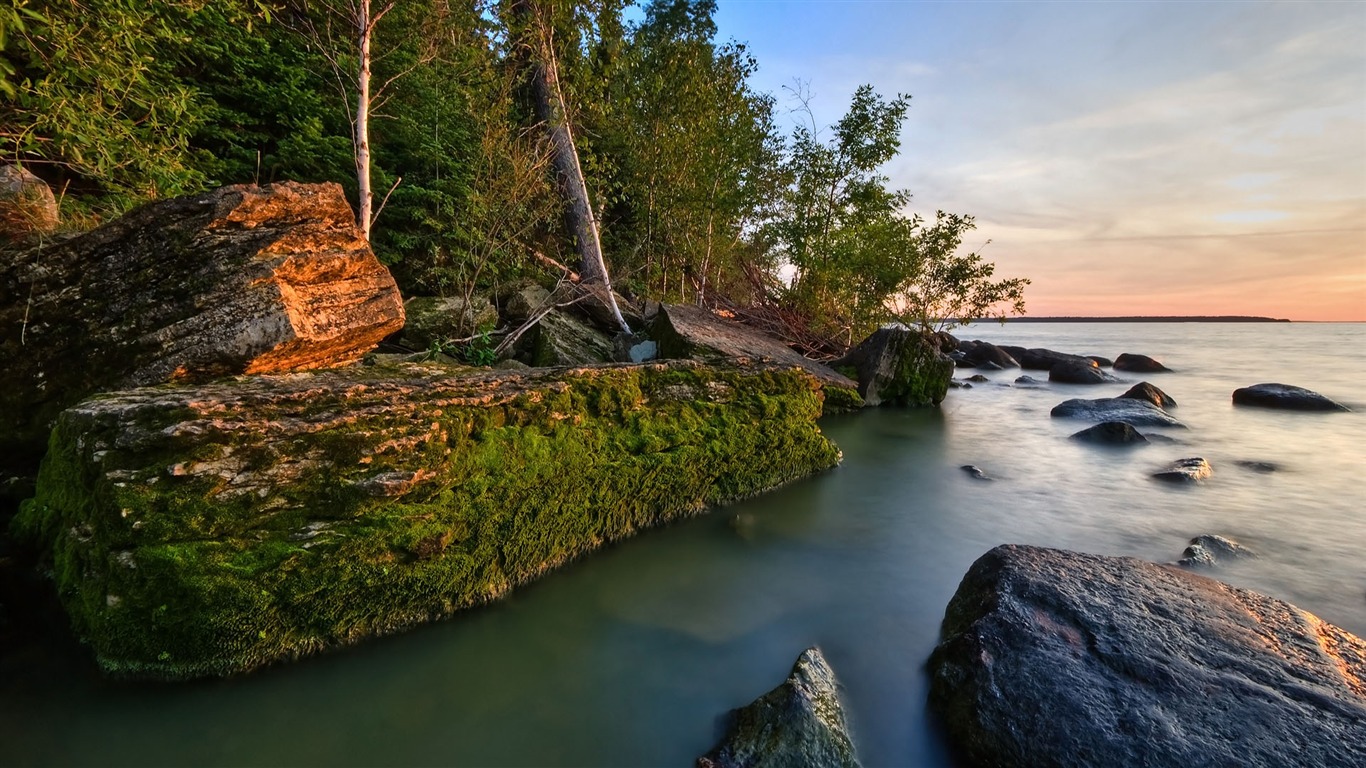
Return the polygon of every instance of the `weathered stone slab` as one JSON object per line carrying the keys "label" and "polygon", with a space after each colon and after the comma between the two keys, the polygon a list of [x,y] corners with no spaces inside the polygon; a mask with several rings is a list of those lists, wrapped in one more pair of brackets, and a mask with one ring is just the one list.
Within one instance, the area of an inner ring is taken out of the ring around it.
{"label": "weathered stone slab", "polygon": [[242,185],[154,203],[86,234],[23,250],[0,253],[0,397],[0,473],[31,474],[43,452],[52,418],[62,409],[95,392],[174,381],[201,381],[225,375],[322,368],[354,361],[403,324],[404,315],[396,284],[360,235],[340,186],[285,183],[261,187]]}
{"label": "weathered stone slab", "polygon": [[659,343],[658,352],[661,359],[695,359],[711,362],[723,362],[733,360],[751,360],[801,368],[831,390],[833,395],[854,392],[859,384],[830,367],[805,357],[775,339],[734,320],[725,319],[703,308],[684,305],[662,305],[651,326],[651,333]]}
{"label": "weathered stone slab", "polygon": [[947,609],[939,645],[930,659],[931,703],[966,764],[1002,766],[1144,766],[1148,768],[1199,766],[1362,766],[1366,758],[1366,641],[1287,603],[1169,566],[1129,558],[1105,557],[1025,546],[1000,546],[980,558],[968,572]]}
{"label": "weathered stone slab", "polygon": [[733,711],[729,730],[722,743],[697,761],[698,768],[855,768],[859,765],[838,694],[838,685],[833,671],[819,649],[812,647],[800,655],[785,682],[745,707]]}
{"label": "weathered stone slab", "polygon": [[495,599],[567,561],[637,532],[834,466],[840,454],[814,424],[821,410],[821,387],[804,371],[771,366],[713,367],[682,361],[666,364],[527,371],[461,370],[413,363],[223,381],[195,387],[144,388],[94,397],[60,414],[33,498],[11,527],[16,537],[48,551],[59,591],[78,635],[88,642],[105,671],[124,676],[176,678],[229,674],[390,633]]}

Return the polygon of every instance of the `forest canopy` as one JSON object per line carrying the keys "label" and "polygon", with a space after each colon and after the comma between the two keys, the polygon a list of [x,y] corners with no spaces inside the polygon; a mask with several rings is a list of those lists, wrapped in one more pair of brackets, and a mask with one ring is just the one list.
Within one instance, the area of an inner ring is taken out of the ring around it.
{"label": "forest canopy", "polygon": [[[397,0],[263,0],[17,0],[0,11],[0,134],[6,162],[18,162],[54,187],[70,226],[92,226],[143,202],[226,184],[287,180],[340,182],[361,211],[373,195],[371,243],[407,295],[466,295],[526,280],[554,280],[545,263],[576,264],[574,237],[565,226],[566,206],[552,172],[552,147],[533,103],[525,19],[535,18],[562,97],[562,118],[573,130],[577,159],[614,284],[626,296],[699,303],[762,318],[808,352],[832,354],[890,320],[930,327],[1023,310],[1024,279],[998,280],[978,253],[958,253],[973,218],[944,212],[928,223],[907,212],[910,192],[892,188],[880,169],[897,154],[910,98],[859,87],[842,119],[826,127],[798,108],[796,127],[777,97],[750,87],[759,63],[741,42],[717,40],[714,0],[655,0],[635,10],[622,0]],[[368,141],[357,142],[356,73],[368,61]],[[372,29],[364,59],[349,25],[363,9]],[[365,144],[365,176],[358,175],[360,145]]]}

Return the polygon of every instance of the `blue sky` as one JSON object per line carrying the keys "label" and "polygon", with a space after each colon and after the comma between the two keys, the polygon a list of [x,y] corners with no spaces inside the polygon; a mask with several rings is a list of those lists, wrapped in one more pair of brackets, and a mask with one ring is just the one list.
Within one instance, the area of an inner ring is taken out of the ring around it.
{"label": "blue sky", "polygon": [[927,2],[719,0],[717,37],[745,42],[760,63],[754,86],[777,95],[784,126],[795,124],[784,87],[799,81],[810,90],[818,122],[838,120],[858,84],[871,82],[882,94],[912,94],[901,156],[885,169],[895,185],[913,192],[912,210],[930,215],[938,208],[976,215],[985,257],[997,263],[1000,275],[1031,277],[1030,314],[1254,314],[1318,320],[1366,320],[1366,2]]}

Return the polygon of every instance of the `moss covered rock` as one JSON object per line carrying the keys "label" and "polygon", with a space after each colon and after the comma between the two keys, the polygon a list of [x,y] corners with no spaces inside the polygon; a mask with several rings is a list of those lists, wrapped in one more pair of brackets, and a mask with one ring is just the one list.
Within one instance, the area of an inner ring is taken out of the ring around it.
{"label": "moss covered rock", "polygon": [[946,396],[955,363],[940,351],[937,341],[905,328],[886,327],[876,331],[833,365],[851,367],[858,377],[858,393],[868,405],[937,406]]}
{"label": "moss covered rock", "polygon": [[405,316],[402,338],[404,344],[412,349],[423,350],[449,340],[467,338],[481,332],[492,330],[498,325],[499,315],[493,304],[484,296],[475,295],[470,297],[413,297],[404,302]]}
{"label": "moss covered rock", "polygon": [[233,380],[197,387],[147,388],[98,396],[60,414],[34,498],[25,504],[11,531],[49,551],[57,586],[77,633],[89,643],[105,671],[124,676],[175,678],[230,674],[410,627],[496,598],[569,560],[646,528],[701,511],[707,505],[745,497],[837,464],[839,453],[814,425],[821,408],[821,388],[800,370],[759,366],[720,368],[680,363],[524,372],[457,372],[441,366],[410,364]]}

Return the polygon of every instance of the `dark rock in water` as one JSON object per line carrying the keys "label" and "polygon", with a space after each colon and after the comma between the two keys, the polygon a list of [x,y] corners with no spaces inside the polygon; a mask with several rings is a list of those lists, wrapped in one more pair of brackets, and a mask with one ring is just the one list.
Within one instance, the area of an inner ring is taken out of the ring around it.
{"label": "dark rock in water", "polygon": [[1212,475],[1212,467],[1205,458],[1194,457],[1177,460],[1163,470],[1153,474],[1152,477],[1159,480],[1176,483],[1191,483],[1204,480]]}
{"label": "dark rock in water", "polygon": [[1322,395],[1307,389],[1296,386],[1273,383],[1264,383],[1234,390],[1232,398],[1234,404],[1289,410],[1312,411],[1350,411],[1350,409]]}
{"label": "dark rock in water", "polygon": [[1130,398],[1102,398],[1100,399],[1071,399],[1057,405],[1050,412],[1053,417],[1077,418],[1100,422],[1109,421],[1121,421],[1137,426],[1163,426],[1184,427],[1185,425],[1168,414],[1161,408],[1148,401]]}
{"label": "dark rock in water", "polygon": [[1144,355],[1125,353],[1118,356],[1114,361],[1113,366],[1114,370],[1138,373],[1149,373],[1170,372],[1171,370],[1152,358]]}
{"label": "dark rock in water", "polygon": [[1176,407],[1176,401],[1157,387],[1147,382],[1140,382],[1119,397],[1142,400],[1164,409]]}
{"label": "dark rock in water", "polygon": [[1085,357],[1093,362],[1100,367],[1113,367],[1113,361],[1102,356],[1092,355],[1086,355]]}
{"label": "dark rock in water", "polygon": [[1045,766],[1121,768],[1203,766],[1366,766],[1366,641],[1289,604],[1177,568],[1129,558],[1095,556],[1042,548],[1006,545],[991,550],[971,567],[947,608],[939,645],[930,657],[930,705],[966,764],[1018,768]]}
{"label": "dark rock in water", "polygon": [[1176,438],[1159,432],[1149,432],[1142,435],[1151,443],[1166,444],[1178,444],[1182,442]]}
{"label": "dark rock in water", "polygon": [[1049,371],[1049,381],[1053,382],[1073,384],[1098,384],[1119,381],[1115,377],[1103,371],[1092,362],[1064,361],[1053,366]]}
{"label": "dark rock in water", "polygon": [[1192,538],[1182,554],[1182,558],[1178,561],[1178,565],[1189,567],[1207,567],[1214,566],[1221,560],[1258,557],[1257,553],[1230,539],[1220,536],[1207,534]]}
{"label": "dark rock in water", "polygon": [[1022,375],[1014,380],[1015,384],[1023,386],[1040,386],[1044,383],[1027,375]]}
{"label": "dark rock in water", "polygon": [[833,672],[818,648],[809,648],[801,654],[785,682],[747,706],[733,711],[730,728],[722,743],[697,761],[698,768],[854,768],[859,765],[837,691],[837,682]]}
{"label": "dark rock in water", "polygon": [[983,370],[990,370],[994,371],[1001,370],[1005,370],[1002,366],[994,362],[988,361],[978,365],[977,368]]}
{"label": "dark rock in water", "polygon": [[969,389],[973,388],[972,384],[965,381],[955,379],[951,379],[949,383],[949,387],[955,389]]}
{"label": "dark rock in water", "polygon": [[6,253],[0,260],[0,430],[0,474],[32,475],[47,444],[51,423],[59,412],[95,392],[174,382],[199,382],[229,375],[288,372],[354,363],[404,324],[404,308],[395,282],[362,236],[340,185],[284,183],[263,186],[235,185],[200,194],[154,202],[91,231]]}
{"label": "dark rock in water", "polygon": [[979,367],[986,367],[990,363],[1001,369],[1020,367],[1018,361],[1004,349],[988,342],[978,340],[959,342],[959,349],[964,355],[965,360]]}
{"label": "dark rock in water", "polygon": [[1108,444],[1145,444],[1149,441],[1131,425],[1124,422],[1107,421],[1070,435],[1071,438],[1085,442]]}
{"label": "dark rock in water", "polygon": [[1238,460],[1233,463],[1242,468],[1255,472],[1266,474],[1272,473],[1279,470],[1280,466],[1274,462],[1253,460]]}
{"label": "dark rock in water", "polygon": [[877,330],[842,358],[831,363],[833,367],[852,366],[858,373],[858,393],[867,405],[937,406],[945,397],[954,368],[953,362],[941,352],[932,337],[927,338],[918,332],[902,328],[886,327]]}
{"label": "dark rock in water", "polygon": [[1057,364],[1067,362],[1075,363],[1085,366],[1095,366],[1094,362],[1083,356],[1068,354],[1042,348],[1025,349],[1008,347],[1002,347],[1018,360],[1023,369],[1049,371]]}
{"label": "dark rock in water", "polygon": [[994,479],[989,476],[981,469],[974,465],[964,465],[959,468],[967,473],[971,477],[979,480],[990,481]]}
{"label": "dark rock in water", "polygon": [[988,377],[981,374],[977,374],[972,376],[968,377],[967,381],[974,383],[985,383],[989,381]]}

